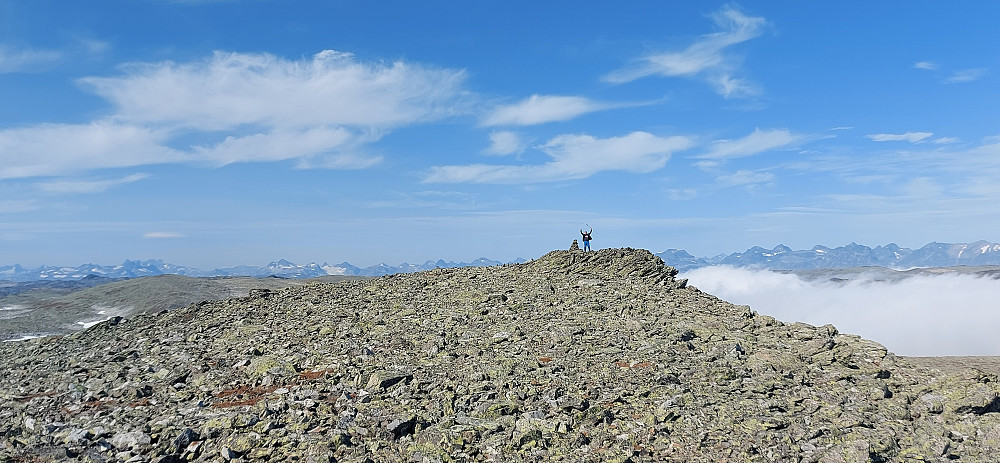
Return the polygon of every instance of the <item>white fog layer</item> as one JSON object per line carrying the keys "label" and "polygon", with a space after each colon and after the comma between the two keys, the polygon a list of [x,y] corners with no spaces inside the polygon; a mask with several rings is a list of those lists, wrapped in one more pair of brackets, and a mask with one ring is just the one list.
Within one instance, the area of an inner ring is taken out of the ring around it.
{"label": "white fog layer", "polygon": [[876,281],[864,275],[847,282],[807,281],[795,275],[767,271],[718,266],[692,270],[681,275],[701,290],[733,303],[750,305],[754,310],[786,322],[800,321],[814,325],[834,324],[841,333],[857,334],[880,343],[896,354],[911,356],[1000,355],[1000,337],[996,337],[996,327],[1000,325],[1000,280],[965,275],[916,276],[894,282]]}

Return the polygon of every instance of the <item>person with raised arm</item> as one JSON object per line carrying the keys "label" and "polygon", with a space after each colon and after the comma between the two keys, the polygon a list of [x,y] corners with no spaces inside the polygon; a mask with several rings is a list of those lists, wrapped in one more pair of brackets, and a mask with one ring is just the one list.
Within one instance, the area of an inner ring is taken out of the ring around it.
{"label": "person with raised arm", "polygon": [[581,228],[580,232],[582,235],[583,247],[584,251],[590,251],[590,245],[591,235],[593,231],[592,228],[588,226],[590,231],[584,232]]}

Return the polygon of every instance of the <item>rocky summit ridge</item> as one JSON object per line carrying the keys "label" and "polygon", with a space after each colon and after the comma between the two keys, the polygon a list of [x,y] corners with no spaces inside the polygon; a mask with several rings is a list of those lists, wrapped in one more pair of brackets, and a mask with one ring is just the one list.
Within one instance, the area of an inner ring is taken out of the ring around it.
{"label": "rocky summit ridge", "polygon": [[952,376],[914,366],[873,342],[826,327],[785,323],[702,292],[675,277],[677,271],[646,250],[608,249],[594,252],[554,251],[532,262],[491,267],[441,269],[333,284],[312,284],[276,291],[258,290],[247,297],[203,302],[179,309],[104,322],[80,333],[0,345],[0,460],[19,462],[68,460],[118,462],[247,461],[427,462],[476,461],[793,461],[808,462],[993,461],[1000,450],[1000,387],[995,376],[972,370]]}

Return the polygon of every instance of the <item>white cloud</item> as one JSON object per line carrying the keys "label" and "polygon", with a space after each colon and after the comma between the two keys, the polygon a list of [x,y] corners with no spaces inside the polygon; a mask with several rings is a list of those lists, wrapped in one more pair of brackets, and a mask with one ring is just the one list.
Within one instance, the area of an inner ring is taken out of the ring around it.
{"label": "white cloud", "polygon": [[866,135],[866,137],[876,142],[895,141],[907,141],[911,143],[917,143],[925,140],[934,134],[930,132],[908,132],[901,134],[872,134]]}
{"label": "white cloud", "polygon": [[614,83],[625,83],[653,75],[672,77],[689,77],[702,76],[715,87],[718,93],[728,98],[735,97],[752,96],[760,92],[756,87],[732,75],[734,70],[738,67],[738,60],[725,55],[724,51],[729,47],[752,39],[761,35],[767,23],[764,18],[750,17],[733,8],[726,8],[712,15],[712,19],[721,31],[703,36],[683,50],[651,54],[640,59],[638,63],[605,75],[603,80]]}
{"label": "white cloud", "polygon": [[748,304],[759,313],[773,316],[785,322],[801,321],[818,326],[831,323],[844,333],[858,334],[881,343],[897,354],[919,356],[964,355],[1000,355],[1000,342],[993,331],[1000,323],[1000,312],[995,310],[996,295],[1000,293],[1000,281],[986,278],[946,275],[930,277],[918,276],[891,283],[870,276],[843,284],[821,281],[809,282],[792,275],[727,267],[708,267],[688,272],[684,276],[700,289],[737,304]]}
{"label": "white cloud", "polygon": [[698,197],[698,191],[694,189],[671,189],[667,191],[669,199],[676,200],[689,200],[694,199]]}
{"label": "white cloud", "polygon": [[108,180],[53,181],[40,183],[39,188],[45,192],[65,194],[66,193],[95,193],[104,191],[117,186],[135,182],[149,177],[148,174],[139,173],[130,175],[123,178]]}
{"label": "white cloud", "polygon": [[[948,84],[972,82],[981,78],[988,74],[988,70],[984,68],[970,68],[951,71],[949,75],[943,79],[943,82]],[[924,70],[938,70],[939,66],[935,63],[926,61],[922,61],[914,64],[914,68]]]}
{"label": "white cloud", "polygon": [[960,83],[971,82],[979,79],[988,73],[986,69],[965,69],[953,72],[949,77],[945,79],[945,83]]}
{"label": "white cloud", "polygon": [[692,165],[702,170],[711,172],[717,170],[721,165],[720,161],[708,160],[703,160],[692,163]]}
{"label": "white cloud", "polygon": [[585,178],[603,171],[617,170],[640,173],[646,173],[662,168],[674,152],[690,148],[693,143],[689,138],[681,136],[661,137],[644,132],[633,132],[625,136],[602,139],[587,135],[560,135],[550,140],[539,148],[552,158],[549,163],[538,165],[486,165],[434,166],[424,181],[429,183],[438,182],[457,183],[461,182],[484,183],[533,183]]}
{"label": "white cloud", "polygon": [[41,66],[47,65],[57,61],[62,58],[62,54],[56,51],[13,47],[0,44],[0,73],[29,72]]}
{"label": "white cloud", "polygon": [[721,176],[716,179],[721,184],[728,186],[748,185],[766,183],[773,181],[774,177],[773,173],[765,172],[744,170],[740,170],[732,174]]}
{"label": "white cloud", "polygon": [[143,238],[148,239],[171,239],[182,238],[186,235],[179,233],[175,232],[163,231],[157,231],[153,232],[149,232],[142,235]]}
{"label": "white cloud", "polygon": [[98,121],[88,124],[45,124],[31,127],[0,130],[0,179],[73,174],[91,169],[117,167],[124,167],[190,160],[186,155],[162,145],[166,137],[165,132],[105,121]]}
{"label": "white cloud", "polygon": [[345,170],[353,170],[369,168],[382,162],[383,156],[374,156],[347,151],[345,152],[329,153],[311,157],[300,158],[296,164],[296,168],[301,169],[311,169],[315,168]]}
{"label": "white cloud", "polygon": [[728,159],[749,156],[790,145],[800,141],[802,137],[794,135],[788,130],[780,129],[762,131],[756,128],[752,134],[737,140],[720,140],[713,142],[712,146],[708,153],[698,156],[699,158],[712,159]]}
{"label": "white cloud", "polygon": [[517,133],[510,131],[497,131],[490,134],[491,145],[484,151],[485,154],[492,155],[503,155],[516,154],[522,152],[525,148],[525,144]]}
{"label": "white cloud", "polygon": [[313,127],[299,130],[291,129],[280,129],[270,132],[253,134],[240,137],[231,136],[216,145],[195,147],[194,151],[199,159],[220,165],[238,162],[270,162],[315,156],[334,150],[350,148],[366,141],[364,136],[343,127]]}
{"label": "white cloud", "polygon": [[358,62],[352,54],[326,50],[307,60],[292,61],[266,54],[216,53],[208,60],[181,64],[171,62],[130,64],[124,67],[125,74],[118,77],[92,77],[81,80],[117,106],[119,116],[131,120],[182,125],[201,130],[227,130],[246,124],[269,127],[335,126],[339,125],[389,127],[439,118],[455,113],[465,75],[463,71],[432,68],[400,62],[391,64]]}
{"label": "white cloud", "polygon": [[962,142],[959,138],[953,137],[941,137],[934,140],[933,139],[933,143],[938,144],[950,144]]}
{"label": "white cloud", "polygon": [[485,116],[481,122],[481,126],[518,125],[533,125],[572,119],[587,113],[607,109],[613,106],[591,101],[587,98],[572,96],[540,95],[535,94],[516,104],[500,106]]}
{"label": "white cloud", "polygon": [[[83,124],[43,124],[29,127],[0,130],[0,179],[77,173],[93,169],[198,161],[218,166],[235,162],[269,162],[297,159],[299,168],[359,169],[379,163],[381,157],[365,155],[362,148],[394,128],[464,113],[464,72],[396,62],[390,64],[360,62],[350,54],[326,50],[304,60],[289,60],[266,54],[216,53],[206,60],[184,63],[162,62],[125,65],[120,76],[83,78],[81,82],[115,105],[116,113],[104,120]],[[96,185],[49,184],[50,188],[101,188]],[[179,146],[187,139],[215,140],[191,147]]]}
{"label": "white cloud", "polygon": [[737,98],[757,96],[763,91],[757,86],[742,78],[735,78],[726,74],[721,74],[708,77],[708,82],[714,86],[717,93],[727,98]]}

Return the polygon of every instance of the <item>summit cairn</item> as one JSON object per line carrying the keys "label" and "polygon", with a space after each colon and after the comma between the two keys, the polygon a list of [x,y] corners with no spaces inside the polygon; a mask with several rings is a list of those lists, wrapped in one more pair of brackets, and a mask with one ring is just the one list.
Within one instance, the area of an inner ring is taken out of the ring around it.
{"label": "summit cairn", "polygon": [[580,249],[578,242],[575,238],[572,242],[569,250],[572,251],[579,251]]}
{"label": "summit cairn", "polygon": [[343,283],[306,285],[104,323],[71,335],[0,345],[0,456],[1,461],[275,461],[398,462],[485,461],[645,462],[792,461],[807,462],[994,461],[1000,450],[1000,387],[996,376],[972,370],[955,376],[917,367],[874,342],[824,326],[782,322],[699,291],[676,278],[677,271],[643,249],[604,249],[594,252],[553,251],[531,262],[493,267],[440,269]]}

